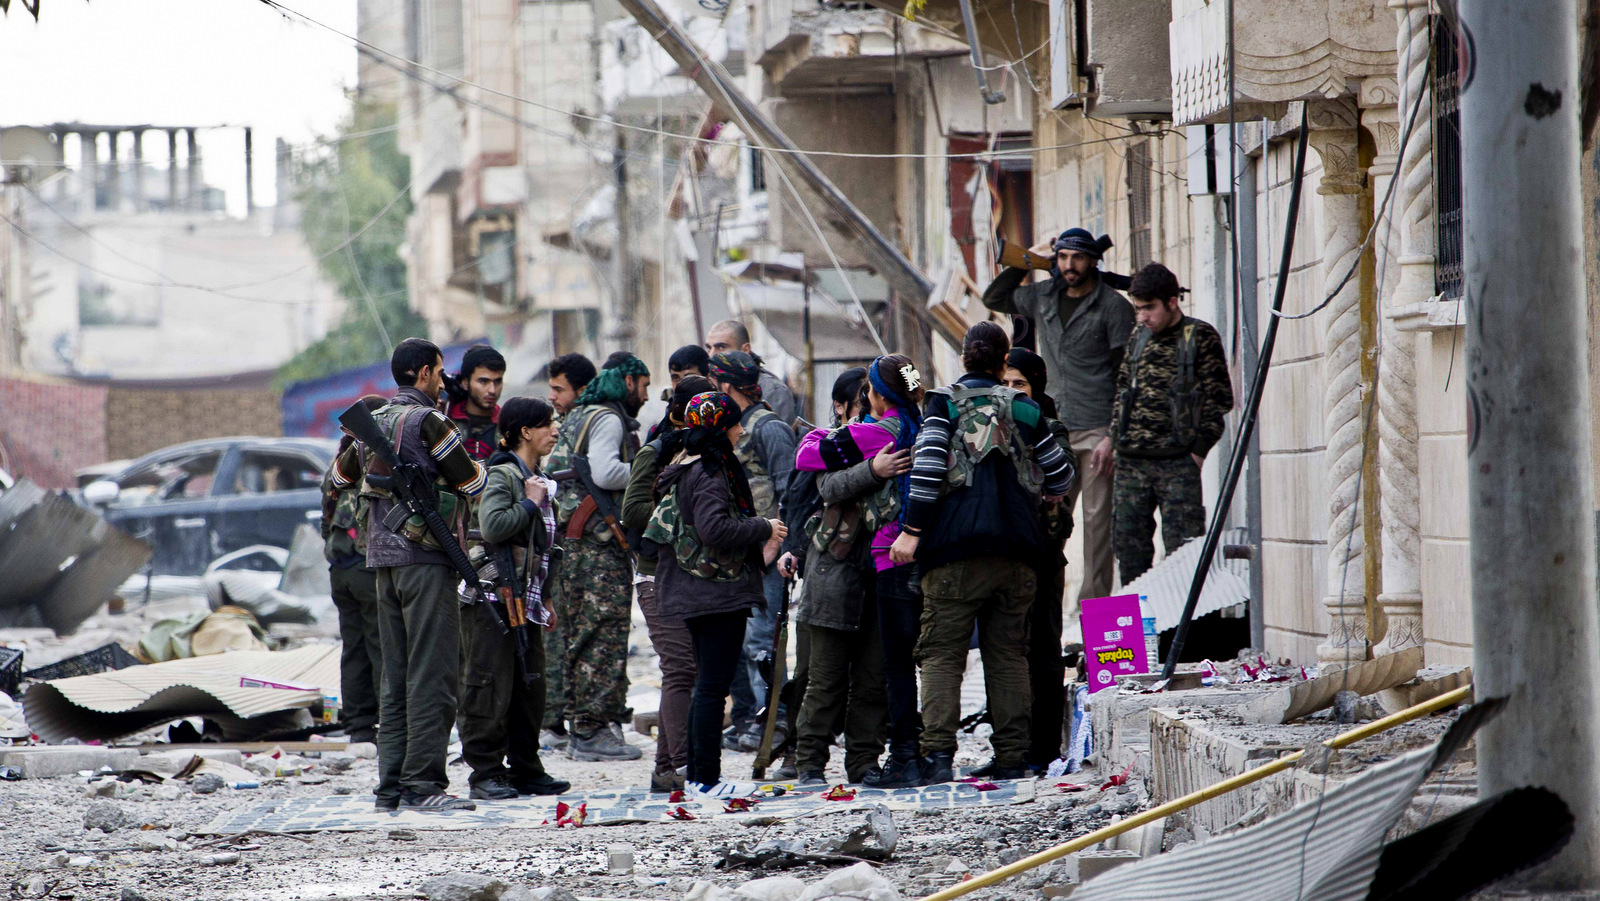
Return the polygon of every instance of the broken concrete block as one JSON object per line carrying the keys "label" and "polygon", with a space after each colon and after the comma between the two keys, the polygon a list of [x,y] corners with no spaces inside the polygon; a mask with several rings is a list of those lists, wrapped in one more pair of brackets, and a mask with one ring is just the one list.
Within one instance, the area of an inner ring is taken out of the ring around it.
{"label": "broken concrete block", "polygon": [[1288,723],[1334,704],[1338,693],[1349,690],[1360,696],[1366,696],[1404,684],[1416,676],[1422,665],[1422,647],[1411,647],[1373,660],[1367,661],[1262,695],[1243,706],[1239,714],[1246,722],[1258,724],[1279,724]]}
{"label": "broken concrete block", "polygon": [[743,901],[794,901],[807,890],[804,881],[796,877],[783,875],[753,880],[738,887],[734,893]]}
{"label": "broken concrete block", "polygon": [[83,821],[84,829],[89,830],[98,829],[106,833],[113,832],[127,823],[127,817],[122,808],[114,802],[106,800],[100,800],[91,804],[85,813]]}
{"label": "broken concrete block", "polygon": [[[543,887],[530,890],[525,890],[520,887],[516,887],[501,896],[501,901],[580,901],[575,895],[565,889],[557,887]],[[519,893],[526,891],[526,896],[522,897]]]}
{"label": "broken concrete block", "polygon": [[1412,707],[1459,688],[1472,684],[1472,669],[1468,666],[1430,666],[1420,671],[1412,681],[1379,693],[1378,700],[1384,711],[1391,714]]}
{"label": "broken concrete block", "polygon": [[10,766],[18,768],[24,778],[47,778],[75,775],[81,771],[109,767],[111,771],[120,771],[136,767],[140,756],[136,749],[119,749],[81,745],[67,746],[41,746],[8,749],[0,754],[0,766]]}
{"label": "broken concrete block", "polygon": [[630,845],[623,844],[610,846],[607,850],[608,859],[607,864],[609,874],[615,876],[631,875],[635,865],[634,848]]}
{"label": "broken concrete block", "polygon": [[430,901],[498,901],[510,886],[499,879],[481,874],[453,873],[430,878],[422,884],[420,891]]}
{"label": "broken concrete block", "polygon": [[1138,853],[1134,851],[1115,850],[1116,851],[1084,852],[1078,856],[1079,882],[1086,882],[1095,877],[1119,866],[1138,861],[1140,858]]}

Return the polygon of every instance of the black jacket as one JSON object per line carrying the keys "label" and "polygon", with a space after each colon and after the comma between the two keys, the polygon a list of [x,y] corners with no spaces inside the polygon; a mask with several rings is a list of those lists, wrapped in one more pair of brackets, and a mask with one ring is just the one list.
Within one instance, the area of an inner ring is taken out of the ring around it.
{"label": "black jacket", "polygon": [[772,527],[766,520],[753,517],[734,517],[728,514],[733,501],[725,479],[707,474],[696,458],[690,463],[675,462],[667,466],[658,478],[657,489],[663,497],[675,484],[678,488],[679,514],[685,523],[693,525],[706,545],[727,548],[747,547],[746,566],[743,578],[730,582],[715,582],[695,577],[681,570],[670,548],[662,548],[658,558],[656,576],[659,611],[662,616],[685,618],[764,607],[762,546],[772,534]]}

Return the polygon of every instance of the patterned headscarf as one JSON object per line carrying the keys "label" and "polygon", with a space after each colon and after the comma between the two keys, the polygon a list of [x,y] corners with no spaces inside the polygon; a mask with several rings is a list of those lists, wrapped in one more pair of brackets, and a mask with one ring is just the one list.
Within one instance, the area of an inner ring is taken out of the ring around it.
{"label": "patterned headscarf", "polygon": [[[895,447],[897,451],[914,447],[922,424],[922,416],[915,403],[892,388],[883,374],[884,357],[879,357],[872,362],[868,369],[869,380],[874,390],[897,409],[902,423],[896,438]],[[909,508],[910,474],[905,473],[896,478],[902,511]],[[913,378],[917,375],[914,367],[908,374]]]}
{"label": "patterned headscarf", "polygon": [[719,383],[725,382],[730,384],[757,401],[762,400],[762,393],[759,383],[761,369],[758,361],[750,354],[738,351],[730,351],[716,354],[712,357],[709,365],[712,378]]}
{"label": "patterned headscarf", "polygon": [[637,357],[630,354],[622,359],[614,366],[603,369],[584,389],[575,402],[575,406],[598,404],[619,403],[625,400],[628,395],[626,377],[650,376],[649,368]]}
{"label": "patterned headscarf", "polygon": [[736,505],[745,516],[754,515],[754,505],[746,473],[736,458],[727,432],[740,423],[742,412],[737,403],[729,395],[719,392],[705,392],[690,399],[686,407],[684,420],[686,431],[683,445],[689,453],[700,455],[701,466],[708,474],[727,477]]}

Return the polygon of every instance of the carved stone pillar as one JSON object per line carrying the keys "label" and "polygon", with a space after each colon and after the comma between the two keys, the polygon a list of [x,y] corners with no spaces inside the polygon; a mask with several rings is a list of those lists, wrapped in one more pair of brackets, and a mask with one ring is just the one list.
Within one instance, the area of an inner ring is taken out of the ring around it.
{"label": "carved stone pillar", "polygon": [[[1385,654],[1423,644],[1421,576],[1420,495],[1416,379],[1416,333],[1397,329],[1396,315],[1424,304],[1434,293],[1431,109],[1428,76],[1430,52],[1429,0],[1389,0],[1397,18],[1397,53],[1396,142],[1410,120],[1411,131],[1396,176],[1401,180],[1390,210],[1398,241],[1398,280],[1392,291],[1385,284],[1382,322],[1384,346],[1379,376],[1379,453],[1382,537],[1382,589],[1378,601],[1387,622],[1386,633],[1374,653]],[[1409,115],[1419,100],[1421,105],[1414,120]]]}
{"label": "carved stone pillar", "polygon": [[[1362,463],[1361,297],[1359,277],[1349,280],[1319,317],[1325,325],[1323,367],[1325,386],[1324,408],[1328,499],[1327,588],[1323,601],[1330,619],[1326,641],[1318,647],[1319,665],[1326,671],[1367,660],[1367,626],[1365,584],[1365,545],[1358,488]],[[1358,158],[1357,113],[1351,100],[1314,101],[1309,111],[1310,144],[1319,154],[1323,170],[1320,184],[1322,253],[1320,298],[1325,297],[1356,263],[1363,234],[1360,218],[1361,170]]]}

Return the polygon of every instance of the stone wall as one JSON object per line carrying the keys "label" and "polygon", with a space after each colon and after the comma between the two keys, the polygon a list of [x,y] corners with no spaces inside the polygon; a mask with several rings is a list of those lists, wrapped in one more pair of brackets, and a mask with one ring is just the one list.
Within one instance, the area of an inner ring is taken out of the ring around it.
{"label": "stone wall", "polygon": [[280,394],[269,389],[168,389],[111,387],[106,394],[105,417],[105,449],[109,459],[134,458],[169,445],[191,440],[241,435],[278,436],[282,435]]}

